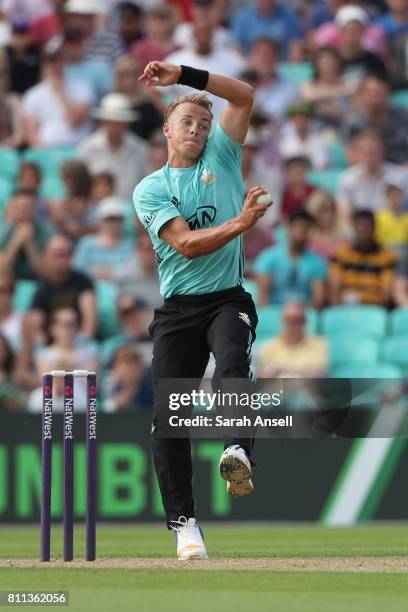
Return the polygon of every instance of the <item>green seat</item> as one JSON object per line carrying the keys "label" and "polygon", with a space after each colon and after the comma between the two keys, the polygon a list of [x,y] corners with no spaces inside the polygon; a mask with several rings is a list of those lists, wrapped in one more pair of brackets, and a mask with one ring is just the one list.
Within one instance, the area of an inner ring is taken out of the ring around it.
{"label": "green seat", "polygon": [[324,334],[331,335],[344,333],[350,335],[355,333],[372,337],[378,339],[384,337],[386,332],[387,320],[387,313],[385,309],[379,306],[363,305],[345,305],[326,308],[322,315],[322,330]]}
{"label": "green seat", "polygon": [[383,341],[381,349],[381,355],[384,362],[398,367],[406,373],[408,373],[408,335],[404,336],[396,336],[387,338]]}
{"label": "green seat", "polygon": [[369,378],[379,380],[379,379],[400,378],[402,373],[398,367],[384,363],[376,363],[378,364],[366,365],[357,364],[351,365],[346,365],[335,367],[331,372],[331,377],[336,378]]}
{"label": "green seat", "polygon": [[390,100],[392,105],[395,106],[404,108],[408,108],[408,90],[406,89],[404,90],[400,90],[395,92],[391,94]]}
{"label": "green seat", "polygon": [[15,287],[13,298],[13,307],[17,310],[24,312],[30,309],[32,303],[33,297],[38,285],[38,282],[34,280],[18,280]]}
{"label": "green seat", "polygon": [[3,177],[4,176],[10,179],[15,179],[17,175],[19,170],[20,158],[19,153],[15,149],[9,148],[0,148],[0,176]]}
{"label": "green seat", "polygon": [[354,333],[349,335],[343,334],[338,334],[328,337],[329,348],[332,367],[342,364],[361,364],[362,366],[371,365],[377,363],[379,354],[379,342],[370,337],[359,335]]}
{"label": "green seat", "polygon": [[281,76],[285,78],[292,83],[296,85],[300,85],[306,81],[311,80],[313,76],[313,70],[312,66],[310,62],[305,62],[291,63],[279,63],[278,67],[278,71]]}
{"label": "green seat", "polygon": [[135,223],[136,214],[133,202],[130,201],[125,203],[125,214],[123,228],[124,233],[125,237],[135,242],[137,241],[137,235]]}
{"label": "green seat", "polygon": [[331,144],[329,149],[331,161],[331,165],[338,169],[344,169],[348,167],[348,162],[344,145],[340,141],[336,139]]}
{"label": "green seat", "polygon": [[64,186],[58,174],[52,174],[50,175],[46,175],[41,185],[40,196],[46,199],[57,199],[62,198],[66,194]]}
{"label": "green seat", "polygon": [[123,334],[119,334],[108,338],[103,341],[99,355],[100,361],[105,368],[113,357],[114,354],[117,348],[122,345],[126,342],[126,338]]}
{"label": "green seat", "polygon": [[34,162],[39,165],[44,175],[57,174],[59,173],[60,168],[64,162],[74,158],[76,150],[75,147],[67,146],[65,147],[35,148],[27,149],[23,154],[24,161]]}
{"label": "green seat", "polygon": [[[258,307],[257,312],[259,321],[256,331],[258,345],[263,342],[270,339],[278,334],[282,329],[282,305],[270,305],[263,307]],[[315,334],[318,327],[318,312],[312,308],[308,308],[306,311],[306,329],[308,333]]]}
{"label": "green seat", "polygon": [[307,177],[309,181],[313,186],[323,189],[327,191],[333,195],[336,193],[339,179],[343,172],[343,168],[329,168],[322,170],[311,170],[307,172]]}
{"label": "green seat", "polygon": [[281,305],[270,305],[257,308],[258,319],[258,323],[256,331],[257,340],[257,344],[265,341],[278,334],[281,329],[282,309]]}
{"label": "green seat", "polygon": [[2,214],[5,206],[8,201],[13,193],[14,189],[14,180],[10,179],[0,175],[0,204],[1,214]]}
{"label": "green seat", "polygon": [[282,247],[286,247],[288,243],[288,234],[287,227],[286,227],[282,224],[281,224],[273,228],[273,236],[276,242],[276,244]]}
{"label": "green seat", "polygon": [[251,294],[254,302],[256,305],[258,302],[258,287],[256,282],[252,280],[248,279],[244,279],[243,284],[243,286],[244,290]]}
{"label": "green seat", "polygon": [[397,308],[391,312],[390,317],[390,331],[391,335],[396,335],[400,334],[408,336],[408,308]]}
{"label": "green seat", "polygon": [[120,328],[116,312],[116,304],[118,293],[118,288],[112,283],[104,281],[97,281],[95,284],[97,300],[98,322],[98,334],[100,338],[104,339],[119,333]]}

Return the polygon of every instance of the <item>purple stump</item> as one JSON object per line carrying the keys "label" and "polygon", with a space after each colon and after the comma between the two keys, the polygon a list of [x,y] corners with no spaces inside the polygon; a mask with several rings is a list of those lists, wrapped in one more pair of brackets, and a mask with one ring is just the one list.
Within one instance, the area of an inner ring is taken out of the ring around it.
{"label": "purple stump", "polygon": [[92,373],[87,375],[87,403],[86,426],[86,444],[87,466],[87,490],[86,513],[86,561],[94,561],[96,557],[96,375]]}
{"label": "purple stump", "polygon": [[43,379],[43,395],[42,418],[42,471],[41,514],[41,552],[40,550],[41,561],[50,561],[50,556],[51,517],[51,484],[52,462],[52,439],[53,395],[53,378],[51,374],[44,374]]}
{"label": "purple stump", "polygon": [[64,496],[63,519],[64,561],[73,561],[73,527],[74,523],[73,516],[73,445],[74,441],[73,436],[74,406],[74,378],[72,374],[66,374],[64,377]]}

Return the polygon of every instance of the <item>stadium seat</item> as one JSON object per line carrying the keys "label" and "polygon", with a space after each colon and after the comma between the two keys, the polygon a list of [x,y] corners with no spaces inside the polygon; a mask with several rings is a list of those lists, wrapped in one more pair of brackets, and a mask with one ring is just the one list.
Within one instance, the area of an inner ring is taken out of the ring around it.
{"label": "stadium seat", "polygon": [[125,203],[125,210],[124,225],[123,225],[125,237],[135,241],[137,240],[137,235],[135,223],[136,214],[134,206],[132,201],[130,201]]}
{"label": "stadium seat", "polygon": [[329,150],[331,161],[331,165],[338,169],[344,169],[348,167],[348,162],[345,149],[343,145],[340,141],[336,139],[331,144]]}
{"label": "stadium seat", "polygon": [[19,153],[14,149],[4,148],[0,148],[0,181],[3,176],[11,179],[15,179],[18,173],[19,169],[20,160]]}
{"label": "stadium seat", "polygon": [[408,335],[408,308],[397,308],[392,311],[389,317],[390,323],[390,335]]}
{"label": "stadium seat", "polygon": [[310,183],[316,187],[323,189],[329,192],[333,195],[336,193],[338,182],[340,176],[343,172],[343,168],[329,168],[331,169],[317,170],[312,170],[308,171],[307,176]]}
{"label": "stadium seat", "polygon": [[0,177],[0,209],[2,215],[5,205],[11,196],[14,190],[14,180],[1,176]]}
{"label": "stadium seat", "polygon": [[123,334],[119,334],[108,338],[103,341],[99,355],[100,355],[100,361],[104,367],[107,367],[114,354],[116,349],[124,343],[124,338],[125,338]]}
{"label": "stadium seat", "polygon": [[300,85],[306,81],[312,79],[313,75],[313,69],[311,63],[307,62],[299,62],[297,63],[279,63],[278,68],[278,73],[292,83],[296,85]]}
{"label": "stadium seat", "polygon": [[287,228],[282,224],[280,224],[273,228],[273,237],[275,240],[277,245],[284,247],[287,245],[288,241],[288,233]]}
{"label": "stadium seat", "polygon": [[390,99],[392,105],[395,106],[404,108],[408,108],[408,89],[403,89],[405,90],[400,90],[395,92],[391,94]]}
{"label": "stadium seat", "polygon": [[30,309],[32,302],[32,300],[38,284],[36,280],[19,280],[16,284],[13,299],[13,307],[17,310],[24,312]]}
{"label": "stadium seat", "polygon": [[[259,307],[257,311],[259,321],[256,332],[257,338],[257,345],[270,339],[281,331],[282,327],[282,305],[269,305],[271,306]],[[316,333],[318,326],[318,312],[312,308],[308,308],[306,312],[307,319],[306,328],[308,332],[312,334]]]}
{"label": "stadium seat", "polygon": [[381,348],[381,356],[383,361],[398,367],[406,374],[408,373],[408,335],[404,336],[397,336],[386,338],[383,342]]}
{"label": "stadium seat", "polygon": [[373,365],[378,362],[379,350],[379,343],[375,339],[363,335],[359,335],[355,333],[347,335],[342,333],[327,337],[329,346],[331,366],[332,367],[342,364],[361,364],[361,366]]}
{"label": "stadium seat", "polygon": [[98,328],[98,335],[103,339],[113,336],[119,333],[119,324],[116,313],[116,303],[118,292],[117,287],[112,283],[101,281],[95,282],[96,288],[97,301],[98,319],[99,323]]}
{"label": "stadium seat", "polygon": [[397,367],[386,363],[376,363],[378,364],[366,365],[357,364],[351,365],[346,365],[335,367],[331,372],[330,376],[334,378],[368,378],[377,379],[400,378],[402,374],[401,370]]}
{"label": "stadium seat", "polygon": [[385,309],[379,306],[363,305],[346,305],[342,306],[336,306],[325,309],[321,317],[323,335],[331,335],[345,333],[349,335],[356,333],[378,339],[383,338],[386,332],[387,320],[387,314]]}
{"label": "stadium seat", "polygon": [[268,306],[258,307],[257,312],[259,321],[256,329],[257,343],[263,342],[278,334],[281,328],[281,316],[282,307],[279,305],[272,305]]}
{"label": "stadium seat", "polygon": [[63,184],[58,174],[52,175],[46,175],[43,180],[41,186],[40,194],[42,198],[49,199],[58,199],[64,197],[65,193],[65,189]]}
{"label": "stadium seat", "polygon": [[39,165],[44,175],[58,174],[61,166],[65,161],[72,159],[75,155],[76,147],[65,146],[67,147],[35,148],[27,149],[23,154],[23,160],[33,162]]}

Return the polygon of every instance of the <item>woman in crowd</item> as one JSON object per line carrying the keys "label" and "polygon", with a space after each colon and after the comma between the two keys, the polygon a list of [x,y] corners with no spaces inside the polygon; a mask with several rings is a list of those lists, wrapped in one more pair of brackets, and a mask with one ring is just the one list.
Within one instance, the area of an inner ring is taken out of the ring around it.
{"label": "woman in crowd", "polygon": [[315,114],[315,118],[324,126],[331,126],[338,127],[348,107],[350,96],[354,94],[356,90],[356,83],[343,83],[341,78],[342,60],[338,51],[334,47],[326,46],[317,50],[313,58],[313,70],[314,74],[313,79],[304,83],[301,88],[301,94],[303,99],[308,102],[314,104]]}
{"label": "woman in crowd", "polygon": [[330,259],[331,256],[337,248],[344,240],[341,235],[338,228],[336,214],[337,216],[335,200],[329,192],[320,189],[315,191],[310,197],[307,203],[307,211],[315,218],[315,224],[313,228],[310,244],[310,249],[326,259]]}
{"label": "woman in crowd", "polygon": [[[71,308],[64,307],[54,311],[48,326],[49,345],[37,348],[34,352],[34,364],[39,384],[42,379],[42,373],[56,369],[60,369],[57,363],[64,362],[66,370],[83,369],[96,372],[97,366],[97,350],[94,343],[86,339],[79,334],[79,322],[77,312]],[[80,410],[86,410],[86,381],[82,379],[75,380],[77,398],[76,407]]]}

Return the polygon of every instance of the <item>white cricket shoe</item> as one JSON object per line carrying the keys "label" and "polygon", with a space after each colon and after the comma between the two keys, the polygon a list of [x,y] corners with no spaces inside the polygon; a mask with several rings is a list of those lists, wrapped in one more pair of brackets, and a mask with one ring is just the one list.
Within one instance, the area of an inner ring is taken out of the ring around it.
{"label": "white cricket shoe", "polygon": [[238,445],[233,445],[224,450],[223,454],[221,455],[219,467],[221,476],[227,481],[227,493],[233,496],[244,496],[252,493],[254,487],[251,479],[252,473],[252,469],[250,461],[244,450]]}
{"label": "white cricket shoe", "polygon": [[201,559],[208,559],[207,551],[203,539],[202,531],[193,517],[188,519],[181,515],[178,520],[170,521],[175,525],[170,527],[176,532],[177,550],[177,555],[179,560]]}

